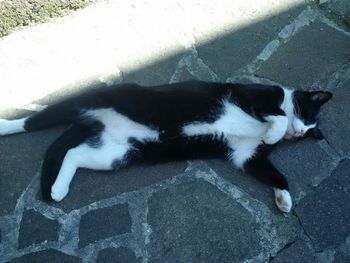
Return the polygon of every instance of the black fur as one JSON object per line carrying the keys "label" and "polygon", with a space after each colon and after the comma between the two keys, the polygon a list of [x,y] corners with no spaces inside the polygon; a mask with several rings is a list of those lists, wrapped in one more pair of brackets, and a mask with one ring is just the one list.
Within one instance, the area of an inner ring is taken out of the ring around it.
{"label": "black fur", "polygon": [[145,143],[134,140],[132,142],[135,150],[128,156],[130,162],[134,161],[148,163],[164,162],[176,160],[202,159],[217,158],[226,158],[228,155],[228,148],[222,139],[218,138],[214,138],[211,136],[198,136],[190,139],[183,136],[177,136],[173,138],[167,138],[159,142],[149,142]]}
{"label": "black fur", "polygon": [[[100,137],[104,128],[103,124],[86,118],[82,118],[82,113],[86,110],[102,108],[113,108],[118,112],[137,122],[157,129],[160,133],[160,142],[141,142],[135,139],[130,139],[131,149],[124,160],[116,160],[111,165],[114,169],[135,161],[148,163],[173,160],[194,159],[202,159],[216,157],[227,158],[229,150],[223,137],[219,136],[199,136],[191,138],[183,136],[180,129],[184,124],[196,121],[214,122],[223,111],[222,100],[226,99],[240,107],[244,111],[260,121],[265,122],[264,116],[273,115],[286,115],[280,108],[284,98],[284,93],[282,88],[275,86],[252,84],[211,83],[199,81],[186,82],[150,87],[145,87],[134,84],[124,84],[103,89],[91,91],[83,95],[71,98],[49,107],[43,111],[27,119],[24,129],[31,131],[42,129],[61,124],[73,124],[68,130],[51,145],[46,154],[42,170],[41,185],[44,199],[51,200],[50,189],[56,178],[65,155],[69,149],[75,147],[83,142],[87,142],[92,147],[100,147],[102,143]],[[288,183],[284,177],[270,162],[267,157],[267,146],[261,146],[253,157],[245,163],[244,169],[258,179],[276,188],[288,190]],[[302,92],[296,92],[293,99],[299,114],[306,122],[314,121],[321,104],[330,99],[331,94]],[[322,135],[317,128],[306,135],[320,138]]]}
{"label": "black fur", "polygon": [[301,120],[303,120],[305,124],[309,124],[317,122],[316,121],[316,117],[320,109],[321,105],[322,105],[332,98],[332,94],[330,92],[316,91],[312,92],[300,91],[295,91],[293,94],[293,98],[296,111],[297,115],[299,116]]}
{"label": "black fur", "polygon": [[[255,84],[244,85],[242,84],[220,83],[212,83],[200,81],[189,81],[180,83],[170,84],[152,87],[145,87],[134,84],[124,84],[99,90],[94,90],[78,97],[74,97],[50,107],[28,119],[25,126],[26,130],[31,131],[43,129],[60,124],[68,124],[72,122],[81,121],[77,119],[82,110],[86,109],[103,108],[113,108],[118,112],[137,122],[163,130],[165,134],[172,136],[180,125],[194,120],[211,122],[215,120],[221,112],[221,98],[225,98],[241,107],[244,111],[258,119],[264,121],[263,117],[267,115],[284,115],[279,107],[283,100],[283,91],[280,87]],[[254,104],[250,103],[254,100]]]}
{"label": "black fur", "polygon": [[272,186],[272,187],[277,188],[283,190],[289,190],[288,182],[287,181],[283,174],[278,171],[273,165],[268,158],[268,153],[272,150],[272,146],[263,145],[258,148],[257,152],[254,157],[247,161],[244,165],[244,170],[262,182]]}
{"label": "black fur", "polygon": [[56,179],[60,169],[65,156],[68,150],[77,146],[85,141],[89,140],[96,137],[100,132],[101,124],[96,124],[96,122],[94,126],[90,126],[78,124],[74,124],[65,131],[61,136],[56,139],[46,152],[44,161],[42,167],[41,186],[42,196],[44,200],[48,201],[52,200],[51,197],[51,188]]}

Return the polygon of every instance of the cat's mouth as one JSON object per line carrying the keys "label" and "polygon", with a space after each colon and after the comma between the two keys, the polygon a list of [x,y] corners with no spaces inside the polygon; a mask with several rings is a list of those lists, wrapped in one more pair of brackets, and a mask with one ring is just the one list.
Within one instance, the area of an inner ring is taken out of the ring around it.
{"label": "cat's mouth", "polygon": [[296,132],[297,131],[293,130],[292,133],[288,132],[285,134],[284,139],[291,140],[300,138],[305,137],[311,137],[320,140],[324,138],[324,137],[321,131],[316,127],[314,128],[308,129],[304,134]]}
{"label": "cat's mouth", "polygon": [[284,139],[290,140],[303,137],[304,135],[304,134],[296,132],[295,132],[291,134],[290,133],[286,133],[284,137]]}
{"label": "cat's mouth", "polygon": [[296,133],[292,134],[292,136],[297,138],[302,137],[305,135],[305,132],[294,132]]}
{"label": "cat's mouth", "polygon": [[297,129],[294,123],[294,119],[291,125],[287,131],[284,137],[284,138],[289,140],[294,139],[300,138],[305,136],[305,135],[309,129],[306,127]]}

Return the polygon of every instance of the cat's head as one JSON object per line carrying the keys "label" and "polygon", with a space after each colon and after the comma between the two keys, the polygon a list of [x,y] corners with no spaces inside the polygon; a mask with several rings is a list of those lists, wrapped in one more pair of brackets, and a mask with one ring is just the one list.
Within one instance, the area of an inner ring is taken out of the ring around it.
{"label": "cat's head", "polygon": [[289,123],[287,132],[285,137],[288,139],[309,136],[311,136],[319,139],[322,138],[322,133],[316,128],[317,124],[317,114],[319,113],[320,107],[332,98],[332,94],[330,92],[320,91],[294,91],[292,96],[294,109],[293,117]]}

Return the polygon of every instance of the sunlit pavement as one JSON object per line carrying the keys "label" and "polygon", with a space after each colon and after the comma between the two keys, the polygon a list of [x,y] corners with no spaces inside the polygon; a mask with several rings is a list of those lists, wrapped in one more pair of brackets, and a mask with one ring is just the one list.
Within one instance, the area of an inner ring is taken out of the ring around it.
{"label": "sunlit pavement", "polygon": [[291,214],[282,214],[275,206],[271,189],[220,160],[168,163],[149,167],[137,166],[114,172],[79,171],[71,185],[70,194],[60,203],[48,204],[40,201],[38,181],[43,154],[50,143],[62,132],[63,128],[0,138],[0,262],[138,262],[287,262],[348,262],[350,258],[349,170],[350,166],[349,114],[350,80],[350,34],[325,17],[317,8],[305,5],[304,1],[231,1],[172,1],[111,1],[96,3],[72,15],[44,24],[20,30],[0,40],[0,118],[17,118],[39,110],[57,100],[93,87],[101,88],[115,83],[132,82],[149,85],[193,79],[228,82],[249,82],[274,84],[307,90],[320,88],[332,91],[335,97],[324,107],[320,117],[320,127],[325,136],[323,141],[308,140],[281,144],[270,157],[289,180],[295,206]]}

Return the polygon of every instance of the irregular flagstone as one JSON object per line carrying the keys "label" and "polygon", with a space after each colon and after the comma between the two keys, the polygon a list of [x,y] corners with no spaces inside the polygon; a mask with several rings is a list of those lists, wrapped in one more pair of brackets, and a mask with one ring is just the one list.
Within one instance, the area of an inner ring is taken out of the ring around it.
{"label": "irregular flagstone", "polygon": [[56,220],[52,220],[45,217],[39,213],[32,210],[28,210],[24,212],[20,225],[19,233],[18,248],[20,249],[24,247],[48,241],[58,241],[59,233],[59,224]]}
{"label": "irregular flagstone", "polygon": [[181,67],[183,68],[179,68],[174,74],[172,80],[171,78],[171,82],[178,82],[191,80],[198,79],[200,79],[192,74],[191,73],[187,67]]}
{"label": "irregular flagstone", "polygon": [[334,259],[334,262],[349,262],[350,260],[350,254],[346,254],[342,252],[336,252]]}
{"label": "irregular flagstone", "polygon": [[303,197],[308,191],[312,189],[311,187],[316,185],[329,176],[337,161],[330,156],[322,149],[317,140],[309,138],[298,141],[285,142],[278,146],[272,153],[270,158],[276,166],[286,177],[290,185],[292,195],[296,201]]}
{"label": "irregular flagstone", "polygon": [[[146,1],[124,1],[112,0],[110,1],[97,3],[75,13],[71,16],[56,20],[51,23],[27,28],[4,38],[0,46],[0,59],[2,63],[0,67],[0,82],[4,85],[0,92],[0,97],[4,98],[3,103],[10,107],[15,103],[19,105],[29,103],[46,95],[80,81],[91,79],[108,79],[119,71],[131,73],[139,70],[170,56],[184,51],[186,45],[193,40],[187,31],[191,27],[185,22],[183,8],[175,1],[160,2]],[[164,80],[168,72],[164,71],[157,74]],[[30,87],[30,91],[23,96],[23,87]],[[139,81],[146,74],[146,73],[140,75]],[[197,16],[201,17],[201,12],[196,12]]]}
{"label": "irregular flagstone", "polygon": [[[6,119],[10,120],[11,119],[15,119],[22,118],[28,116],[34,112],[23,109],[11,108],[0,108],[0,119]],[[1,107],[1,104],[0,106]]]}
{"label": "irregular flagstone", "polygon": [[[286,177],[289,183],[291,193],[294,204],[310,190],[312,185],[317,184],[329,175],[333,168],[332,164],[335,160],[324,151],[314,139],[306,139],[301,141],[291,142],[286,142],[282,143],[273,150],[270,156],[272,162]],[[252,197],[261,201],[273,211],[277,212],[279,211],[275,204],[273,190],[271,186],[264,184],[245,172],[237,169],[228,161],[224,160],[210,160],[205,162],[220,176],[249,193]]]}
{"label": "irregular flagstone", "polygon": [[[302,10],[303,6],[300,1],[289,1],[287,11],[284,11],[283,2],[279,1],[272,3],[269,1],[261,2],[262,5],[267,4],[264,8],[265,14],[260,13],[257,9],[259,5],[252,4],[248,10],[245,4],[250,1],[237,2],[237,7],[233,9],[230,1],[218,1],[217,6],[213,8],[210,4],[207,10],[205,4],[201,3],[203,10],[206,15],[205,18],[216,15],[215,9],[227,5],[225,12],[221,12],[223,21],[226,17],[231,14],[230,22],[240,19],[230,27],[226,25],[225,30],[218,32],[209,31],[204,27],[194,22],[193,33],[196,39],[196,46],[200,58],[219,76],[220,80],[224,81],[235,71],[243,67],[255,59],[269,42],[278,35],[280,31],[285,25],[290,23]],[[259,17],[259,21],[254,20],[250,12],[258,12],[254,14]]]}
{"label": "irregular flagstone", "polygon": [[[2,62],[0,71],[2,102],[11,107],[32,101],[63,87],[72,87],[68,92],[62,90],[37,102],[49,104],[70,92],[77,93],[87,86],[104,83],[134,81],[147,85],[191,79],[224,80],[238,69],[247,66],[263,50],[258,64],[268,57],[278,45],[276,38],[281,29],[298,15],[305,2],[300,0],[287,0],[288,11],[280,11],[287,1],[242,1],[232,9],[232,0],[194,1],[171,1],[171,3],[120,1],[113,0],[82,11],[75,23],[68,18],[60,25],[51,24],[28,28],[8,37],[0,45]],[[186,262],[265,262],[277,255],[274,259],[281,262],[289,257],[307,262],[311,256],[304,241],[293,242],[302,234],[294,214],[282,214],[274,204],[273,191],[242,172],[232,169],[230,164],[214,160],[207,162],[216,173],[211,180],[200,175],[187,181],[179,181],[143,188],[181,173],[187,168],[187,162],[172,163],[149,166],[135,166],[115,172],[97,172],[80,170],[74,180],[68,197],[56,206],[67,212],[78,209],[58,220],[67,224],[61,229],[58,246],[67,253],[78,254],[87,262],[97,255],[97,261],[104,262],[112,261],[131,262],[139,261],[131,247],[151,262],[175,261]],[[278,147],[272,158],[290,180],[293,197],[301,201],[296,212],[318,252],[319,262],[347,262],[349,257],[348,224],[349,183],[344,171],[350,167],[342,163],[331,177],[327,178],[335,162],[318,143],[304,142]],[[55,246],[58,239],[59,223],[27,208],[34,207],[47,215],[62,216],[62,211],[38,202],[30,204],[19,198],[40,166],[44,152],[58,133],[58,129],[48,131],[5,137],[0,139],[0,176],[0,193],[0,216],[8,214],[11,219],[0,232],[0,252],[5,251],[3,258],[8,259],[33,249]],[[326,24],[317,21],[309,26],[305,26],[285,44],[277,48],[258,73],[270,79],[290,85],[307,85],[327,79],[348,57],[349,37]],[[341,91],[334,90],[336,96],[328,115],[321,116],[327,141],[343,156],[349,152],[349,145],[344,140],[347,136],[347,90],[336,82]],[[80,262],[79,258],[51,249],[17,257],[13,262]],[[140,193],[121,194],[139,190],[153,193],[149,200],[149,211],[138,198]],[[105,208],[95,207],[110,201],[94,202],[111,197],[124,203]],[[127,201],[132,207],[133,216],[142,215],[140,220],[131,221]],[[0,112],[0,116],[20,117],[22,113],[10,111],[10,115]],[[110,244],[115,247],[114,238],[126,247],[104,248]],[[24,214],[19,228],[16,221],[24,207]],[[21,201],[19,208],[13,213],[17,200]],[[341,180],[333,179],[342,170]],[[334,122],[327,128],[327,121],[333,118]],[[188,54],[188,60],[182,60],[182,54]],[[17,249],[17,226],[20,232]],[[148,224],[143,220],[148,212]],[[23,97],[25,87],[29,92]],[[310,187],[322,183],[315,189]]]}
{"label": "irregular flagstone", "polygon": [[[155,193],[149,200],[148,222],[151,229],[150,242],[148,246],[151,262],[242,262],[251,258],[259,262],[266,261],[266,251],[273,248],[280,245],[280,238],[287,236],[291,238],[295,237],[295,229],[289,225],[284,224],[284,229],[278,228],[277,233],[273,222],[270,228],[266,229],[257,222],[253,211],[246,210],[241,204],[230,198],[211,184],[200,179],[191,182],[183,183]],[[262,221],[269,220],[265,217]],[[257,215],[262,211],[256,211]],[[267,248],[266,239],[269,244]]]}
{"label": "irregular flagstone", "polygon": [[208,260],[214,262],[220,261],[221,262],[237,261],[245,259],[249,255],[257,255],[261,249],[258,238],[258,227],[255,223],[253,217],[240,205],[234,202],[221,193],[211,185],[201,180],[195,183],[183,184],[154,194],[149,203],[149,210],[148,221],[152,229],[152,233],[150,239],[150,246],[151,262],[188,262]]}
{"label": "irregular flagstone", "polygon": [[120,248],[109,248],[99,251],[97,258],[96,263],[134,263],[138,262],[136,257],[133,251],[128,248],[122,247],[118,247]]}
{"label": "irregular flagstone", "polygon": [[70,186],[70,191],[67,197],[62,201],[58,203],[53,203],[51,204],[64,210],[68,212],[74,209],[80,208],[93,202],[107,198],[123,193],[138,190],[142,188],[172,177],[183,172],[187,166],[187,162],[172,162],[170,163],[163,163],[152,165],[133,165],[113,172],[85,170],[78,170]]}
{"label": "irregular flagstone", "polygon": [[350,160],[348,159],[342,161],[330,177],[324,181],[311,193],[301,200],[296,209],[296,211],[304,228],[311,240],[317,250],[324,250],[344,243],[350,232],[350,213],[347,212],[349,207],[350,199],[350,178],[348,174],[350,167]]}
{"label": "irregular flagstone", "polygon": [[316,259],[315,260],[315,256],[310,248],[305,241],[301,240],[297,241],[287,248],[283,249],[283,251],[278,254],[271,262],[272,263],[314,263]]}
{"label": "irregular flagstone", "polygon": [[97,209],[84,214],[81,218],[79,233],[79,247],[83,247],[91,243],[93,243],[99,240],[122,234],[131,232],[131,225],[132,223],[127,204],[119,204],[110,207]]}
{"label": "irregular flagstone", "polygon": [[3,137],[0,138],[0,158],[1,162],[0,167],[0,216],[11,213],[15,208],[18,199],[36,174],[40,169],[41,163],[45,152],[50,143],[58,136],[60,129],[50,129],[50,130],[31,133],[20,134]]}
{"label": "irregular flagstone", "polygon": [[61,262],[70,263],[77,263],[82,261],[79,258],[65,254],[59,251],[52,249],[48,249],[48,250],[31,253],[20,257],[9,262],[14,263],[28,263],[26,262],[35,263],[49,262],[52,263],[63,263]]}
{"label": "irregular flagstone", "polygon": [[178,64],[176,69],[169,82],[172,83],[183,81],[191,79],[198,79],[204,81],[219,81],[218,76],[213,72],[211,68],[206,65],[201,58],[198,57],[198,51],[193,47],[190,49],[191,53],[186,53],[181,59]]}
{"label": "irregular flagstone", "polygon": [[333,94],[333,98],[325,105],[321,113],[320,120],[320,128],[324,134],[331,146],[342,155],[350,153],[350,140],[343,138],[347,138],[349,134],[350,126],[349,118],[350,106],[349,100],[350,96],[350,76],[348,76],[349,80],[341,84],[338,88],[331,90]]}
{"label": "irregular flagstone", "polygon": [[343,244],[339,247],[338,248],[335,255],[335,259],[334,262],[349,262],[350,260],[350,238],[349,236],[344,244]]}
{"label": "irregular flagstone", "polygon": [[254,178],[243,171],[235,168],[229,161],[225,160],[217,159],[207,160],[206,162],[209,167],[215,171],[218,175],[226,180],[231,183],[237,186],[244,191],[248,193],[251,197],[264,203],[270,210],[276,212],[274,213],[279,213],[279,211],[275,204],[274,199],[274,193],[272,188],[262,183]]}
{"label": "irregular flagstone", "polygon": [[152,63],[146,67],[142,67],[139,69],[130,72],[126,72],[123,75],[123,82],[132,82],[137,83],[141,85],[158,85],[166,83],[170,81],[172,75],[175,70],[180,59],[184,51],[176,55],[168,56],[163,54],[158,57],[159,61]]}
{"label": "irregular flagstone", "polygon": [[317,20],[309,26],[303,27],[292,39],[278,49],[260,68],[257,72],[257,75],[271,79],[280,83],[300,89],[309,89],[314,82],[327,78],[344,64],[348,62],[349,51],[350,47],[350,36],[347,35]]}

